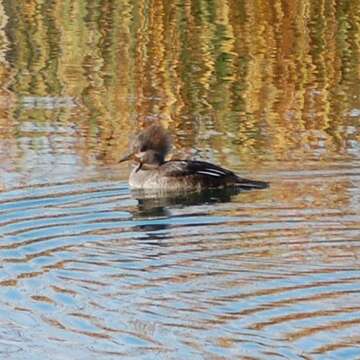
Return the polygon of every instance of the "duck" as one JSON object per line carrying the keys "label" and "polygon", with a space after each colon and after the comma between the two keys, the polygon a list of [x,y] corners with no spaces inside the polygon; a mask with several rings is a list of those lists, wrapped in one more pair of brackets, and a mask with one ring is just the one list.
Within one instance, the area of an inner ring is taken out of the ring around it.
{"label": "duck", "polygon": [[119,160],[119,162],[132,161],[136,164],[129,175],[129,187],[133,190],[149,190],[169,192],[170,191],[182,192],[195,191],[201,191],[207,189],[217,189],[233,187],[241,190],[260,189],[265,189],[270,185],[264,181],[246,179],[239,176],[232,171],[209,162],[197,160],[178,160],[176,159],[166,160],[166,157],[171,149],[171,138],[169,134],[161,124],[152,124],[136,135],[130,147],[130,151]]}

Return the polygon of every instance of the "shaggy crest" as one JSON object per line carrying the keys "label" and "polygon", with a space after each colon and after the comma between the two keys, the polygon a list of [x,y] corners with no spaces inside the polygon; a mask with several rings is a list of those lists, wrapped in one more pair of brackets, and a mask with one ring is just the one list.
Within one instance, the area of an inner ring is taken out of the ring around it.
{"label": "shaggy crest", "polygon": [[133,145],[132,150],[134,153],[139,152],[144,152],[148,150],[152,150],[165,156],[169,152],[171,148],[171,137],[161,125],[155,124],[150,126],[137,135]]}

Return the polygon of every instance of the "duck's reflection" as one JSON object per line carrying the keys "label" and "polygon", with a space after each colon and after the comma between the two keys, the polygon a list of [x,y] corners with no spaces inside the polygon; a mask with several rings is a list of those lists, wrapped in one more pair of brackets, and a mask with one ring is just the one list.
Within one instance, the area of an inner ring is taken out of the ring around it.
{"label": "duck's reflection", "polygon": [[217,189],[205,190],[201,192],[191,193],[182,192],[172,193],[141,191],[131,191],[132,195],[138,202],[137,209],[139,210],[133,214],[133,220],[142,220],[140,225],[135,228],[145,235],[141,240],[147,240],[161,247],[162,242],[157,241],[166,238],[167,234],[165,230],[171,227],[171,221],[166,221],[173,216],[170,209],[179,209],[191,206],[230,202],[234,196],[242,191],[238,189],[227,188],[225,189]]}
{"label": "duck's reflection", "polygon": [[169,216],[170,214],[169,208],[180,208],[197,205],[206,205],[216,203],[221,203],[230,202],[234,196],[245,191],[237,188],[226,188],[224,189],[210,189],[199,192],[169,192],[139,191],[139,190],[131,192],[133,197],[138,200],[138,212],[135,217],[141,218],[148,217]]}

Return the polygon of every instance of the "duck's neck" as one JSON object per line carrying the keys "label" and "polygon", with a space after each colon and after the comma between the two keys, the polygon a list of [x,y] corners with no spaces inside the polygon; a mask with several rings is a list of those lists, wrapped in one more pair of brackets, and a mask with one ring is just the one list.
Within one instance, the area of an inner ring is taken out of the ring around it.
{"label": "duck's neck", "polygon": [[160,168],[160,167],[164,162],[160,163],[146,163],[138,164],[137,168],[145,171],[150,170],[156,170]]}
{"label": "duck's neck", "polygon": [[165,155],[163,153],[152,150],[148,150],[145,152],[141,154],[143,155],[139,157],[140,164],[138,167],[138,171],[139,169],[146,170],[155,170],[159,168],[165,162],[164,159]]}

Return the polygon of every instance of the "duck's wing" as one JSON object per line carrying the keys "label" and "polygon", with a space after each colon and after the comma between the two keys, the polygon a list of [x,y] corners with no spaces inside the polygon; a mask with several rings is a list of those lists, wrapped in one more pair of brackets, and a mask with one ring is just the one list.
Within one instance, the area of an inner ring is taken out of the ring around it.
{"label": "duck's wing", "polygon": [[264,182],[241,178],[233,172],[211,163],[203,161],[181,160],[173,160],[167,162],[163,165],[166,175],[170,177],[182,177],[189,178],[189,181],[193,180],[200,182],[205,186],[210,187],[228,186],[231,185],[246,188],[265,188],[269,185]]}
{"label": "duck's wing", "polygon": [[182,176],[205,176],[214,178],[218,179],[221,178],[223,179],[230,176],[234,176],[237,177],[233,172],[216,165],[206,162],[202,161],[184,160],[172,160],[165,163],[166,168],[168,176],[175,176],[173,177]]}

